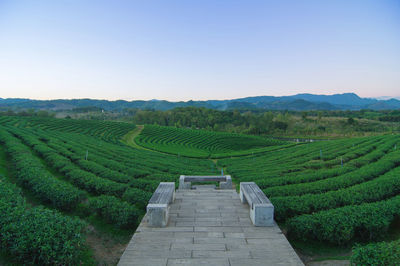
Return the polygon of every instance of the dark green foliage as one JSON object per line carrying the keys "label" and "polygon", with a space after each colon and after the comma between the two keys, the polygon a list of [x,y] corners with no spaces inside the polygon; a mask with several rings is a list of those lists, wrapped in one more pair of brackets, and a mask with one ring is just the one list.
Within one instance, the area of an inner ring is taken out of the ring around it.
{"label": "dark green foliage", "polygon": [[[312,172],[305,175],[299,175],[294,178],[275,178],[261,183],[262,187],[268,181],[275,183],[280,180],[295,183],[291,185],[276,186],[269,188],[263,190],[266,195],[270,197],[279,196],[284,196],[301,195],[311,193],[315,194],[346,187],[350,185],[371,179],[382,173],[387,169],[382,166],[381,161],[372,164],[368,164],[380,159],[387,160],[389,165],[396,162],[389,159],[391,158],[385,159],[385,152],[389,151],[393,145],[393,141],[389,141],[386,145],[381,145],[379,149],[373,151],[373,149],[365,149],[365,152],[361,152],[357,153],[356,159],[348,163],[345,168],[336,168],[329,170],[324,169]],[[357,169],[355,165],[362,168]],[[349,158],[347,154],[346,159]],[[394,158],[398,158],[395,155]],[[336,177],[340,175],[340,178]],[[358,158],[358,156],[363,156]]]}
{"label": "dark green foliage", "polygon": [[[270,198],[275,207],[275,219],[279,221],[287,221],[287,230],[291,237],[305,240],[312,239],[339,245],[359,239],[368,241],[378,239],[385,234],[393,220],[400,215],[400,208],[396,207],[395,200],[391,201],[392,197],[400,194],[400,152],[395,148],[400,139],[398,135],[383,136],[312,143],[289,147],[263,154],[256,154],[252,156],[228,159],[223,159],[219,163],[227,168],[228,172],[236,178],[236,182],[255,181]],[[386,205],[385,200],[392,203]]]}
{"label": "dark green foliage", "polygon": [[130,188],[126,190],[122,198],[126,201],[137,206],[137,207],[141,209],[145,209],[147,205],[147,204],[150,199],[152,195],[152,192],[150,192],[135,188]]}
{"label": "dark green foliage", "polygon": [[400,195],[389,200],[370,203],[365,203],[360,205],[348,206],[319,212],[312,214],[298,216],[289,220],[287,224],[288,233],[292,238],[307,239],[312,239],[329,242],[335,244],[342,244],[350,242],[354,239],[367,240],[371,240],[380,239],[388,231],[389,227],[393,220],[400,216]]}
{"label": "dark green foliage", "polygon": [[[305,171],[309,170],[310,162],[316,162],[320,163],[320,169],[327,170],[326,166],[333,167],[334,165],[332,160],[335,160],[336,166],[340,166],[339,156],[345,156],[347,153],[363,147],[370,139],[364,138],[358,139],[349,139],[325,142],[324,141],[307,144],[299,144],[292,146],[281,148],[264,153],[251,156],[229,159],[220,160],[218,164],[227,168],[228,172],[241,181],[255,181],[270,182],[274,183],[274,178],[290,180],[293,175],[298,175]],[[308,181],[307,178],[300,183]],[[320,158],[321,150],[323,156]],[[380,140],[377,137],[375,141]],[[372,141],[376,138],[373,136]],[[327,161],[327,166],[324,165]],[[316,170],[316,167],[311,168]]]}
{"label": "dark green foliage", "polygon": [[[389,172],[385,175],[382,175],[400,163],[400,151],[388,154],[386,158],[374,164],[369,164],[364,171],[351,173],[353,175],[344,175],[339,178],[337,178],[337,183],[334,183],[336,180],[332,180],[332,191],[318,194],[307,194],[300,196],[278,197],[270,199],[276,208],[275,216],[277,220],[283,220],[296,215],[315,212],[320,210],[336,208],[347,205],[358,204],[365,202],[370,202],[383,199],[395,195],[400,192],[400,181],[397,177],[400,172],[400,168],[396,168],[393,172]],[[355,179],[365,181],[359,185],[349,186],[343,184],[353,183]],[[377,177],[381,175],[380,177],[367,182],[366,177]],[[335,190],[338,186],[340,190]]]}
{"label": "dark green foliage", "polygon": [[375,266],[381,265],[386,266],[396,266],[400,265],[400,239],[399,241],[374,243],[362,246],[363,245],[357,245],[353,247],[351,261],[352,265]]}
{"label": "dark green foliage", "polygon": [[77,186],[91,193],[98,195],[104,194],[117,196],[123,194],[127,187],[126,185],[118,183],[105,179],[99,177],[89,172],[79,169],[73,165],[69,167],[65,167],[60,170],[73,183]]}
{"label": "dark green foliage", "polygon": [[154,192],[158,186],[159,185],[159,181],[150,180],[142,179],[135,179],[131,181],[130,181],[129,185],[134,188],[138,188],[138,189],[150,192]]}
{"label": "dark green foliage", "polygon": [[121,173],[120,172],[109,169],[97,163],[90,160],[85,160],[81,159],[83,160],[78,160],[77,163],[81,168],[98,176],[109,179],[116,182],[125,183],[129,182],[130,178],[128,176]]}
{"label": "dark green foliage", "polygon": [[387,115],[379,117],[380,122],[381,121],[396,122],[400,122],[400,115]]}
{"label": "dark green foliage", "polygon": [[107,196],[103,195],[98,197],[92,198],[89,199],[89,205],[90,209],[94,210],[97,214],[104,219],[109,223],[122,228],[135,228],[139,222],[138,219],[142,213],[135,207],[126,202],[124,202],[115,197],[111,196]]}
{"label": "dark green foliage", "polygon": [[5,146],[9,155],[11,158],[15,168],[17,178],[23,186],[31,190],[33,194],[42,200],[58,208],[66,210],[74,209],[79,202],[83,199],[84,193],[78,189],[67,183],[54,177],[51,173],[47,171],[45,167],[40,160],[33,155],[30,150],[17,139],[10,134],[4,131],[0,131],[0,140]]}
{"label": "dark green foliage", "polygon": [[134,140],[141,146],[151,149],[173,154],[192,157],[206,158],[210,156],[225,154],[225,156],[230,156],[231,151],[236,153],[241,151],[249,154],[249,150],[258,149],[270,146],[284,144],[284,142],[276,140],[252,136],[229,133],[216,132],[203,130],[198,130],[150,125],[146,125],[140,135]]}
{"label": "dark green foliage", "polygon": [[[313,239],[340,245],[347,244],[359,239],[368,241],[378,239],[386,233],[393,220],[400,215],[400,204],[398,198],[400,191],[400,152],[397,148],[400,139],[398,135],[388,135],[306,143],[293,143],[285,145],[262,146],[274,144],[267,139],[224,133],[214,133],[210,131],[169,128],[153,126],[146,127],[144,132],[149,136],[155,132],[147,142],[155,147],[166,147],[173,155],[130,147],[120,142],[116,136],[122,136],[124,131],[115,123],[116,128],[110,130],[103,125],[86,123],[86,127],[80,128],[84,123],[73,121],[64,127],[59,122],[42,118],[36,121],[25,118],[0,117],[3,138],[11,136],[14,140],[4,149],[9,153],[17,154],[12,160],[22,165],[26,156],[36,158],[27,160],[29,171],[37,161],[55,179],[76,189],[87,197],[88,201],[81,202],[81,211],[89,216],[95,214],[114,226],[124,228],[135,228],[143,213],[150,197],[161,181],[177,181],[179,175],[219,175],[223,166],[236,182],[256,181],[275,205],[275,218],[280,221],[287,221],[288,234],[294,238]],[[64,210],[63,206],[58,205],[50,199],[59,197],[37,189],[31,183],[35,178],[18,168],[21,178],[17,178],[27,189],[33,192],[40,201],[51,204],[58,209]],[[213,161],[182,156],[182,148],[191,156],[220,157],[217,166]],[[357,120],[353,127],[362,126],[363,120]],[[62,194],[54,188],[43,186],[47,190]],[[307,123],[313,119],[311,112],[306,119]],[[149,127],[152,132],[145,132]]]}
{"label": "dark green foliage", "polygon": [[[50,165],[62,173],[76,186],[87,191],[87,192],[99,195],[103,194],[114,195],[122,195],[127,187],[126,185],[122,184],[109,180],[101,178],[92,173],[83,170],[76,166],[69,160],[61,155],[57,154],[57,152],[41,143],[37,143],[33,141],[30,141],[33,137],[30,135],[17,130],[12,131],[29,144],[32,145],[33,150],[40,154]],[[29,168],[30,171],[33,168]]]}
{"label": "dark green foliage", "polygon": [[11,255],[14,259],[25,264],[48,265],[76,265],[80,264],[80,258],[84,249],[85,240],[82,234],[82,232],[87,225],[78,219],[63,215],[56,211],[49,210],[42,207],[28,207],[21,195],[20,190],[0,177],[0,248]]}

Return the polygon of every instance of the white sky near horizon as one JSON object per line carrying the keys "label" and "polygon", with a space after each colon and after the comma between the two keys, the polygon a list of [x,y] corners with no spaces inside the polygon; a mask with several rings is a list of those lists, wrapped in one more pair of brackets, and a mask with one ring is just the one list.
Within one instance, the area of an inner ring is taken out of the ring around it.
{"label": "white sky near horizon", "polygon": [[353,92],[362,97],[400,96],[400,0],[304,1],[263,1],[259,0],[245,1],[178,1],[174,0],[130,1],[76,1],[64,0],[56,1],[0,0],[0,98],[64,99],[79,98],[139,100],[161,99],[173,101],[187,100],[230,99],[251,96],[268,95],[277,96],[301,93],[330,94]]}

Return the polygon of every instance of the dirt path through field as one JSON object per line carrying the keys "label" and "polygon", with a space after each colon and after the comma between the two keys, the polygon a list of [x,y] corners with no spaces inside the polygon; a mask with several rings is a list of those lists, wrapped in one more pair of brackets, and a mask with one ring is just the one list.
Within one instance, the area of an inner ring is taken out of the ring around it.
{"label": "dirt path through field", "polygon": [[122,141],[126,144],[132,147],[139,149],[149,150],[151,149],[147,149],[137,144],[134,139],[141,133],[144,127],[144,125],[137,125],[135,129],[129,132],[125,135],[122,137]]}

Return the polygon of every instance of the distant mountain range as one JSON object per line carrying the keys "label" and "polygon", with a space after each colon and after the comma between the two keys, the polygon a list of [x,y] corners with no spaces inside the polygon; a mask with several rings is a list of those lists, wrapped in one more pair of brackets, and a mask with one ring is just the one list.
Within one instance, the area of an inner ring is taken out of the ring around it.
{"label": "distant mountain range", "polygon": [[342,94],[326,95],[304,94],[299,94],[291,96],[282,96],[278,97],[272,96],[258,96],[227,100],[218,100],[175,102],[171,102],[163,100],[158,100],[142,101],[144,100],[130,101],[120,100],[114,101],[90,99],[78,99],[38,100],[14,98],[0,99],[0,109],[30,109],[28,108],[47,110],[70,110],[79,107],[95,106],[110,111],[120,111],[127,108],[149,109],[156,110],[167,110],[179,107],[203,107],[220,110],[230,110],[234,109],[249,110],[254,109],[277,110],[292,110],[296,111],[315,110],[350,110],[371,109],[375,110],[396,109],[400,109],[400,100],[396,99],[384,99],[362,98],[353,93],[346,93]]}

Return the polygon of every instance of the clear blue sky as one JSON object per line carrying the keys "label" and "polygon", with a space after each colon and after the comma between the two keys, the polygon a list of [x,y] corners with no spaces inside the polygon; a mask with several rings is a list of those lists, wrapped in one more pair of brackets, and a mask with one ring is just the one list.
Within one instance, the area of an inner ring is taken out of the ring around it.
{"label": "clear blue sky", "polygon": [[45,1],[0,0],[0,98],[19,97],[41,99],[72,98],[125,99],[156,99],[179,100],[222,99],[261,95],[289,95],[299,93],[330,94],[348,92],[354,92],[364,97],[389,96],[400,96],[400,0],[288,1],[238,1],[198,0],[174,1],[170,0],[116,1],[53,0]]}

